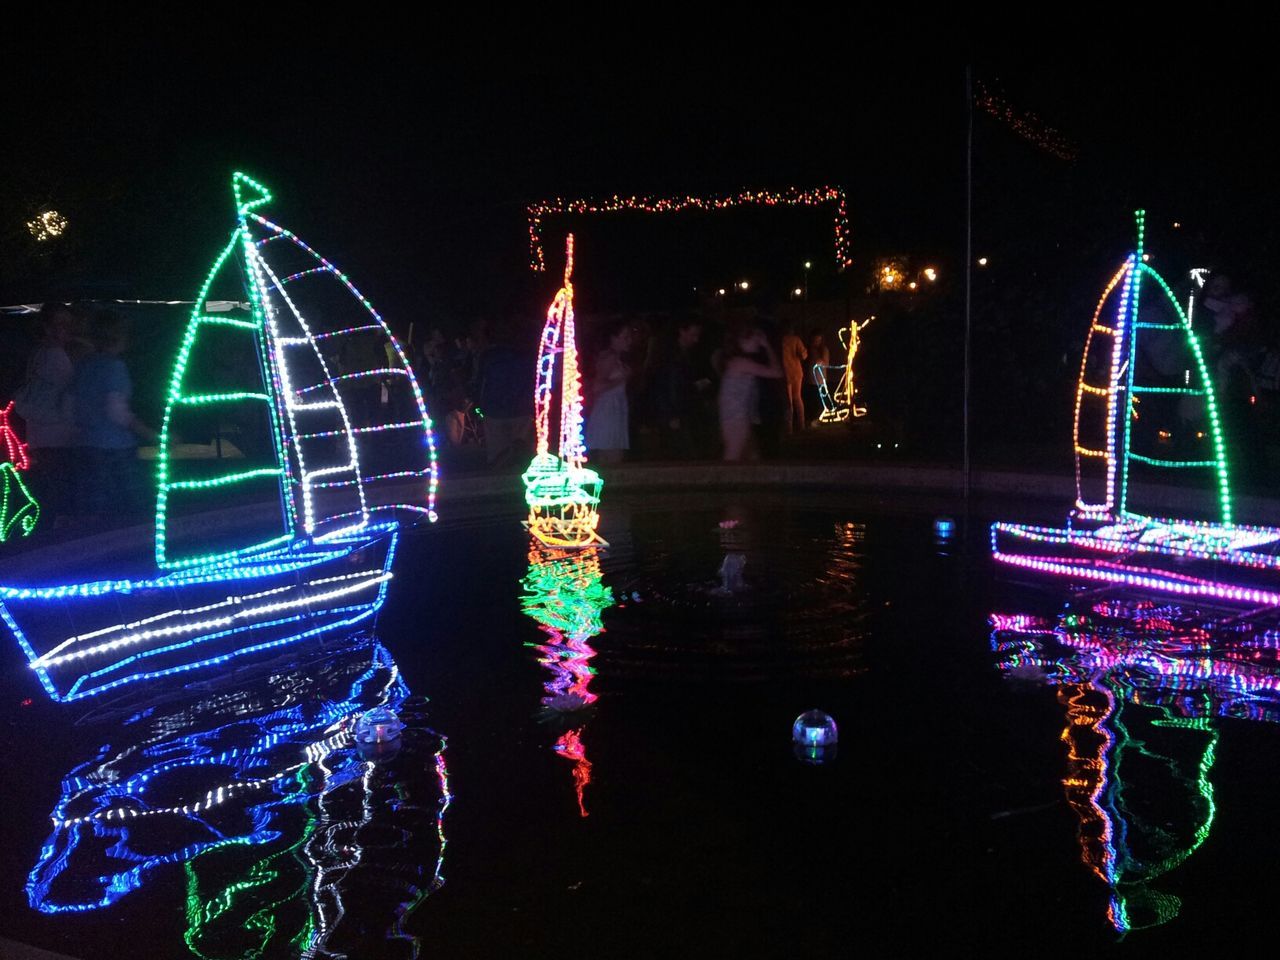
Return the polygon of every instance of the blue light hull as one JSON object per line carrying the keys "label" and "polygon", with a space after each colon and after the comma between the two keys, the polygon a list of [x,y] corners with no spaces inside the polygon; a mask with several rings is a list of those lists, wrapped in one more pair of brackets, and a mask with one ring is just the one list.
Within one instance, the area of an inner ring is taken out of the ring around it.
{"label": "blue light hull", "polygon": [[385,523],[321,543],[303,539],[220,566],[191,568],[140,581],[116,580],[53,586],[0,586],[0,621],[10,630],[44,689],[56,701],[75,701],[140,681],[204,669],[270,651],[306,638],[353,627],[373,617],[384,602],[398,536],[396,523]]}

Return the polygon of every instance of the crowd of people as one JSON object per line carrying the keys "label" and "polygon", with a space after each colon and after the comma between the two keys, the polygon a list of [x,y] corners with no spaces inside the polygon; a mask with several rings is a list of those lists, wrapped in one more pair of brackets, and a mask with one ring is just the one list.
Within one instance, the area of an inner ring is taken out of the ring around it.
{"label": "crowd of people", "polygon": [[1259,319],[1252,296],[1222,271],[1209,276],[1197,299],[1204,312],[1212,319],[1211,323],[1199,323],[1205,348],[1205,358],[1215,382],[1218,408],[1233,441],[1234,471],[1239,476],[1258,482],[1270,479],[1271,467],[1267,446],[1268,435],[1280,418],[1280,350],[1276,349]]}
{"label": "crowd of people", "polygon": [[[586,413],[584,436],[592,464],[608,466],[630,459],[745,461],[776,451],[784,435],[805,431],[821,410],[812,365],[831,363],[823,332],[814,329],[802,338],[790,324],[778,324],[764,312],[738,318],[715,327],[693,313],[666,317],[615,318],[580,324],[580,352]],[[446,455],[473,446],[484,450],[484,459],[491,465],[524,465],[532,454],[536,323],[476,323],[468,334],[449,339],[436,329],[414,351],[416,369],[427,390],[430,409],[442,425]]]}
{"label": "crowd of people", "polygon": [[[822,329],[803,330],[762,310],[711,321],[696,313],[581,319],[578,330],[585,410],[585,439],[592,464],[605,467],[627,460],[751,460],[780,454],[788,437],[809,430],[822,410],[814,368],[829,368],[833,357]],[[129,361],[129,321],[117,313],[91,304],[48,304],[39,313],[40,340],[29,354],[14,398],[31,459],[31,480],[54,527],[76,518],[137,517],[148,511],[151,491],[137,458],[140,445],[155,443],[159,410],[136,411]],[[483,463],[495,469],[522,469],[533,455],[533,390],[540,324],[532,316],[474,323],[466,334],[448,337],[439,328],[409,343],[411,360],[425,391],[446,461],[463,468]],[[1265,425],[1274,421],[1280,404],[1280,356],[1260,330],[1251,296],[1220,272],[1197,293],[1195,321],[1235,456],[1234,469],[1247,479],[1258,479],[1268,471]],[[372,382],[351,413],[358,424],[377,422],[385,397]],[[1183,376],[1182,355],[1166,357],[1149,346],[1139,359],[1158,375]],[[379,367],[379,356],[332,357],[341,370]],[[1187,403],[1173,414],[1193,422],[1199,413]]]}
{"label": "crowd of people", "polygon": [[[804,430],[821,410],[811,365],[830,362],[822,333],[813,330],[803,340],[792,327],[759,313],[714,325],[692,314],[585,321],[580,326],[586,441],[592,463],[605,466],[632,459],[745,461],[777,451],[783,435]],[[91,303],[48,303],[38,315],[39,339],[27,357],[14,398],[31,459],[31,482],[39,492],[46,526],[63,526],[73,515],[78,523],[142,517],[150,508],[150,487],[139,459],[139,448],[156,443],[160,410],[138,410],[129,358],[130,322],[125,316]],[[481,461],[497,469],[521,469],[534,453],[533,392],[538,326],[532,319],[476,322],[467,334],[448,338],[438,328],[409,346],[412,363],[425,391],[446,458],[465,466]],[[379,419],[378,384],[354,399],[353,420],[362,425]],[[334,356],[340,368],[377,366],[375,358]]]}
{"label": "crowd of people", "polygon": [[28,360],[24,380],[15,397],[15,410],[25,423],[33,485],[39,490],[43,511],[59,527],[73,514],[87,519],[138,515],[146,509],[146,495],[138,467],[137,452],[140,442],[156,442],[156,431],[133,412],[133,384],[124,356],[129,344],[128,320],[108,310],[76,311],[61,303],[46,304],[40,315],[41,339]]}

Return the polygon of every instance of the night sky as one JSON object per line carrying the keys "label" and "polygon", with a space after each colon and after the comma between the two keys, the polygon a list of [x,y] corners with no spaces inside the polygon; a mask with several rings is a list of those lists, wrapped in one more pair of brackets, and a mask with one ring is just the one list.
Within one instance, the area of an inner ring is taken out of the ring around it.
{"label": "night sky", "polygon": [[[345,268],[399,328],[415,318],[459,324],[497,312],[537,314],[555,283],[528,272],[524,203],[540,198],[618,193],[711,193],[832,183],[848,189],[855,265],[847,276],[834,275],[826,210],[743,212],[649,218],[634,215],[548,223],[548,253],[554,269],[565,228],[579,233],[579,292],[584,312],[690,306],[693,286],[718,286],[749,275],[766,293],[790,289],[805,258],[814,261],[815,297],[864,288],[873,257],[900,252],[941,264],[954,299],[963,256],[966,104],[964,62],[924,57],[889,68],[812,50],[704,44],[673,55],[634,49],[612,60],[568,50],[442,61],[391,26],[348,38],[339,24],[321,38],[291,44],[265,30],[247,44],[159,28],[59,40],[56,66],[31,60],[21,42],[7,40],[6,110],[11,133],[0,156],[4,302],[82,296],[190,298],[232,222],[227,177],[238,167],[277,190],[271,213]],[[974,113],[974,243],[997,266],[984,283],[1022,284],[1028,274],[1069,276],[1089,297],[1129,239],[1130,211],[1138,202],[1151,209],[1155,244],[1175,219],[1184,224],[1178,256],[1225,259],[1261,276],[1277,224],[1266,147],[1272,116],[1247,104],[1260,78],[1217,73],[1211,81],[1182,74],[1087,66],[1063,70],[1011,70],[978,62],[973,77],[1000,90],[1019,112],[1035,114],[1075,147],[1075,160],[1061,161],[981,110]],[[22,223],[46,204],[71,220],[58,251],[34,251]]]}

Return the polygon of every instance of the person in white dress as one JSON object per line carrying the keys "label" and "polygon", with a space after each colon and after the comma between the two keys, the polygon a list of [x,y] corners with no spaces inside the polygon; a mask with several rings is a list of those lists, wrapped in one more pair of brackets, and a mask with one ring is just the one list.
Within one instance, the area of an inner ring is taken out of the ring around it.
{"label": "person in white dress", "polygon": [[626,361],[626,355],[633,345],[633,335],[629,325],[619,324],[611,331],[607,348],[598,355],[591,375],[592,403],[586,422],[584,436],[589,458],[601,464],[607,465],[620,463],[629,447],[629,409],[627,388],[632,372]]}

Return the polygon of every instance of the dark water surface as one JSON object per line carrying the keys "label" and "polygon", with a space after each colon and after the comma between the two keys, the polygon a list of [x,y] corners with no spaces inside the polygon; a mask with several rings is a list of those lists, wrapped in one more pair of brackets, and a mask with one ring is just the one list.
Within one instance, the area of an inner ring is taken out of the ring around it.
{"label": "dark water surface", "polygon": [[[1272,819],[1280,707],[1277,634],[1267,622],[1100,594],[1074,595],[1062,583],[1013,584],[985,558],[985,525],[924,501],[894,503],[847,493],[712,493],[608,497],[602,527],[609,549],[566,555],[532,548],[516,516],[446,522],[403,541],[388,602],[373,634],[299,647],[270,665],[85,707],[50,705],[11,649],[1,687],[6,787],[0,830],[0,935],[79,957],[562,957],[918,955],[925,950],[1064,953],[1105,947],[1134,954],[1240,941],[1267,904],[1280,838]],[[818,766],[799,761],[789,742],[793,718],[813,706],[833,714],[841,729],[837,756]],[[407,724],[398,750],[374,756],[351,742],[351,717],[385,703]]]}

